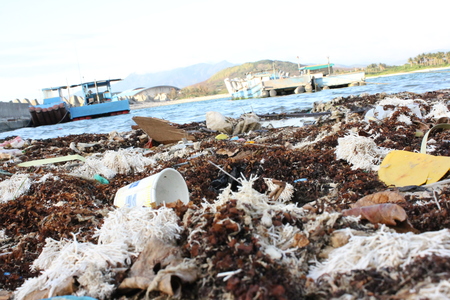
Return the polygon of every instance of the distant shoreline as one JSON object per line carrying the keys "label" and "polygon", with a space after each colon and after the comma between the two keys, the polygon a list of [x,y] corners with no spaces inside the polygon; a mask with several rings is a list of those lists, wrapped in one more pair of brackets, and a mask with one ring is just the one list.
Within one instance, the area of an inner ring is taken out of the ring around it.
{"label": "distant shoreline", "polygon": [[366,77],[366,79],[369,78],[376,78],[392,76],[403,75],[413,73],[430,72],[430,71],[441,70],[450,69],[450,67],[443,67],[439,68],[430,68],[421,70],[417,70],[408,72],[395,73],[383,75],[374,76]]}
{"label": "distant shoreline", "polygon": [[215,95],[199,97],[184,99],[176,100],[172,100],[157,102],[146,102],[130,103],[130,108],[131,110],[135,110],[153,107],[172,105],[180,104],[185,103],[196,102],[210,100],[226,98],[232,97],[228,94],[218,94],[220,95]]}

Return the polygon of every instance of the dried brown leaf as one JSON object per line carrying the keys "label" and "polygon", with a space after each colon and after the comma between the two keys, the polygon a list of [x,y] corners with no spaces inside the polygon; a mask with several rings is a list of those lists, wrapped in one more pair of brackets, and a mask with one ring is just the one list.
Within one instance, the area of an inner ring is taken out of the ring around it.
{"label": "dried brown leaf", "polygon": [[304,235],[300,233],[296,233],[298,234],[295,234],[291,247],[296,247],[301,248],[307,246],[310,242],[308,238]]}
{"label": "dried brown leaf", "polygon": [[373,193],[375,194],[368,195],[360,199],[355,203],[351,205],[349,205],[353,208],[355,208],[367,206],[378,204],[387,203],[395,203],[406,202],[405,198],[404,197],[400,192],[396,191],[382,191],[384,192]]}
{"label": "dried brown leaf", "polygon": [[221,155],[227,155],[228,157],[232,157],[237,154],[240,150],[239,149],[235,149],[234,151],[227,149],[218,149],[216,152],[216,154]]}
{"label": "dried brown leaf", "polygon": [[393,226],[397,225],[396,221],[402,222],[406,220],[407,216],[405,210],[400,206],[396,204],[388,203],[383,203],[369,206],[359,207],[343,211],[343,216],[361,216],[361,218],[367,220],[372,223],[375,224],[379,223]]}

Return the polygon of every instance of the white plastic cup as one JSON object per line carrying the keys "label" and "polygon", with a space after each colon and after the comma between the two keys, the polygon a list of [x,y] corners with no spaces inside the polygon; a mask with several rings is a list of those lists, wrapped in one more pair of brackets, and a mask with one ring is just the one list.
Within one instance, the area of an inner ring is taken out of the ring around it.
{"label": "white plastic cup", "polygon": [[170,203],[179,200],[186,204],[189,202],[189,192],[185,180],[179,172],[171,168],[166,168],[160,172],[135,182],[119,189],[116,193],[114,200],[114,205],[119,207],[150,206],[154,207],[164,203]]}

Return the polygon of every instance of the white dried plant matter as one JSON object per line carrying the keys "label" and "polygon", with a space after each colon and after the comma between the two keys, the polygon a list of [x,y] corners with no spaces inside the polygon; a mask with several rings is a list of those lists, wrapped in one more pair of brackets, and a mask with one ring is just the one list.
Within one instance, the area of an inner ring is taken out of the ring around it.
{"label": "white dried plant matter", "polygon": [[29,189],[31,185],[32,181],[27,174],[14,174],[10,178],[0,182],[0,203],[4,203],[14,199],[26,193]]}
{"label": "white dried plant matter", "polygon": [[[237,203],[236,207],[246,213],[248,222],[252,222],[253,219],[261,220],[260,225],[248,224],[252,226],[256,229],[254,234],[258,239],[261,246],[261,250],[272,258],[281,260],[284,263],[290,263],[291,260],[285,256],[289,253],[293,253],[297,248],[292,246],[292,241],[295,235],[301,230],[290,225],[276,226],[272,224],[272,216],[282,214],[286,212],[290,213],[294,217],[298,217],[303,216],[307,213],[303,209],[298,207],[294,204],[286,204],[282,199],[274,200],[270,199],[267,195],[260,193],[253,188],[253,184],[257,179],[257,177],[251,177],[247,180],[243,178],[238,180],[242,183],[237,192],[232,191],[229,187],[223,190],[218,199],[211,207],[219,207],[225,203],[232,199],[236,199]],[[210,206],[205,204],[205,208]],[[300,258],[294,258],[295,261]]]}
{"label": "white dried plant matter", "polygon": [[335,150],[336,158],[345,160],[352,165],[353,170],[359,169],[368,170],[377,170],[381,161],[387,154],[391,150],[383,147],[378,147],[373,139],[369,137],[358,136],[356,133],[351,132],[346,136],[338,139],[338,144]]}
{"label": "white dried plant matter", "polygon": [[315,139],[311,141],[309,137],[306,138],[300,142],[293,146],[295,147],[292,148],[297,149],[302,149],[308,146],[313,145],[318,142],[322,140],[330,134],[329,132],[323,131],[325,132],[320,132],[315,138]]}
{"label": "white dried plant matter", "polygon": [[383,225],[380,230],[369,236],[356,236],[352,234],[350,228],[347,235],[351,236],[349,242],[345,245],[334,250],[329,254],[329,258],[323,262],[311,268],[308,276],[315,280],[324,274],[346,273],[352,270],[374,268],[378,270],[388,267],[404,267],[409,264],[417,257],[430,255],[434,254],[440,256],[450,256],[450,233],[448,229],[434,232],[427,232],[420,234],[407,233],[401,234],[391,231]]}
{"label": "white dried plant matter", "polygon": [[0,243],[1,243],[9,239],[10,238],[6,235],[5,230],[6,229],[2,229],[1,231],[0,229]]}
{"label": "white dried plant matter", "polygon": [[413,105],[415,104],[414,100],[403,99],[395,97],[388,97],[378,102],[378,105],[383,106],[387,105],[398,106],[406,106]]}
{"label": "white dried plant matter", "polygon": [[450,113],[447,106],[444,102],[439,102],[435,104],[434,104],[430,111],[431,112],[424,117],[429,118],[431,118],[438,119],[442,117],[450,117]]}
{"label": "white dried plant matter", "polygon": [[122,174],[129,174],[135,172],[141,172],[145,170],[145,166],[156,163],[155,159],[145,157],[141,151],[137,149],[130,148],[128,149],[120,149],[117,151],[107,151],[102,154],[93,155],[87,158],[84,165],[74,170],[73,174],[76,175],[91,178],[96,174],[99,174],[107,178],[113,178],[117,173]]}
{"label": "white dried plant matter", "polygon": [[425,282],[419,283],[414,286],[414,294],[407,298],[410,299],[418,299],[416,300],[425,299],[450,299],[450,280],[441,280],[436,283],[428,282],[426,281],[431,281],[429,276]]}
{"label": "white dried plant matter", "polygon": [[[290,201],[292,197],[294,192],[294,188],[292,184],[286,182],[283,190],[279,196],[278,199],[279,201],[284,202]],[[278,189],[280,188],[280,186],[276,184],[274,184],[272,179],[270,178],[264,178],[264,181],[268,187],[269,192],[273,192]]]}
{"label": "white dried plant matter", "polygon": [[108,282],[112,279],[110,267],[120,264],[126,265],[129,261],[130,256],[126,244],[118,242],[102,245],[98,245],[90,243],[78,243],[76,240],[70,241],[65,240],[60,242],[47,238],[47,243],[43,251],[33,264],[31,269],[43,269],[39,277],[29,279],[16,291],[15,296],[16,300],[24,299],[29,293],[39,290],[49,289],[49,297],[53,296],[55,289],[61,286],[69,279],[76,276],[77,280],[80,285],[78,290],[77,295],[89,295],[96,298],[103,299],[109,297],[115,288],[114,284]]}
{"label": "white dried plant matter", "polygon": [[[194,152],[198,151],[199,149],[199,143],[193,143],[192,147],[189,146],[191,145],[179,144],[175,145],[170,148],[169,151],[164,152],[155,154],[152,158],[156,161],[167,161],[176,158],[184,158],[188,157]],[[202,154],[208,154],[208,152],[203,150]]]}
{"label": "white dried plant matter", "polygon": [[[315,215],[314,218],[309,218],[307,223],[305,224],[304,225],[304,234],[308,237],[310,236],[311,232],[314,232],[321,228],[332,228],[337,221],[342,215],[343,214],[335,212],[331,213],[325,211],[321,214]],[[352,221],[356,222],[354,223],[359,223],[359,218]],[[351,216],[350,218],[347,219],[351,219]]]}
{"label": "white dried plant matter", "polygon": [[47,173],[43,175],[40,179],[35,182],[40,183],[44,183],[48,180],[51,179],[55,180],[55,181],[60,179],[60,177],[53,175],[55,174],[49,173]]}
{"label": "white dried plant matter", "polygon": [[81,296],[87,295],[100,299],[107,299],[116,288],[113,284],[114,272],[114,267],[118,265],[125,266],[130,264],[132,256],[135,256],[144,249],[145,244],[150,238],[155,237],[168,241],[173,241],[183,229],[178,224],[178,218],[173,210],[163,207],[157,210],[147,207],[135,207],[133,208],[120,208],[111,212],[105,220],[101,229],[97,230],[96,234],[99,238],[99,244],[85,243],[79,243],[75,240],[71,241],[66,240],[58,241],[51,239],[46,239],[46,245],[38,258],[34,262],[31,268],[43,270],[40,276],[26,281],[16,292],[16,299],[22,299],[31,292],[45,289],[49,289],[51,295],[54,289],[76,275],[79,285],[76,295]]}
{"label": "white dried plant matter", "polygon": [[403,114],[400,114],[397,119],[399,121],[397,122],[402,122],[406,124],[407,125],[411,125],[412,123],[412,122],[411,118]]}
{"label": "white dried plant matter", "polygon": [[110,212],[101,228],[97,230],[94,236],[98,238],[99,244],[105,244],[115,242],[119,240],[127,244],[132,251],[139,252],[143,250],[147,242],[150,237],[156,237],[167,242],[170,242],[178,238],[183,228],[178,225],[178,218],[173,210],[163,206],[156,210],[149,207],[143,207],[137,206],[132,208],[123,207]]}
{"label": "white dried plant matter", "polygon": [[[262,214],[263,211],[269,209],[276,210],[284,212],[289,212],[295,215],[304,215],[304,210],[298,207],[294,204],[287,204],[283,201],[279,199],[275,201],[271,199],[266,195],[260,193],[253,188],[253,184],[259,178],[251,176],[248,180],[243,178],[238,180],[241,182],[241,186],[238,187],[238,191],[234,192],[230,189],[224,189],[220,198],[222,202],[225,199],[237,199],[237,208],[242,209],[251,215],[254,214]],[[247,208],[251,207],[251,209]],[[251,206],[247,205],[250,204]]]}
{"label": "white dried plant matter", "polygon": [[272,226],[268,228],[265,228],[261,226],[257,227],[255,235],[258,239],[261,248],[265,254],[269,255],[272,259],[279,260],[285,259],[288,253],[292,253],[298,249],[298,248],[293,245],[295,235],[301,233],[300,229],[289,224],[278,226]]}

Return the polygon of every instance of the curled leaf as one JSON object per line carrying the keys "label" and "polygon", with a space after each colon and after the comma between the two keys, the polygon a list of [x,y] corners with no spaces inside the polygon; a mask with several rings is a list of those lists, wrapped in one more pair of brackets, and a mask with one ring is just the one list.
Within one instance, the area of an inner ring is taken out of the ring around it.
{"label": "curled leaf", "polygon": [[343,216],[361,216],[361,218],[367,220],[372,223],[375,224],[379,223],[393,226],[397,225],[396,221],[402,222],[407,219],[407,215],[404,209],[400,206],[396,204],[388,203],[379,204],[355,208],[343,211]]}
{"label": "curled leaf", "polygon": [[368,195],[360,199],[355,203],[351,205],[352,208],[356,208],[366,206],[385,203],[395,203],[404,202],[406,201],[403,195],[397,191],[382,191],[384,192],[373,193],[375,194]]}

